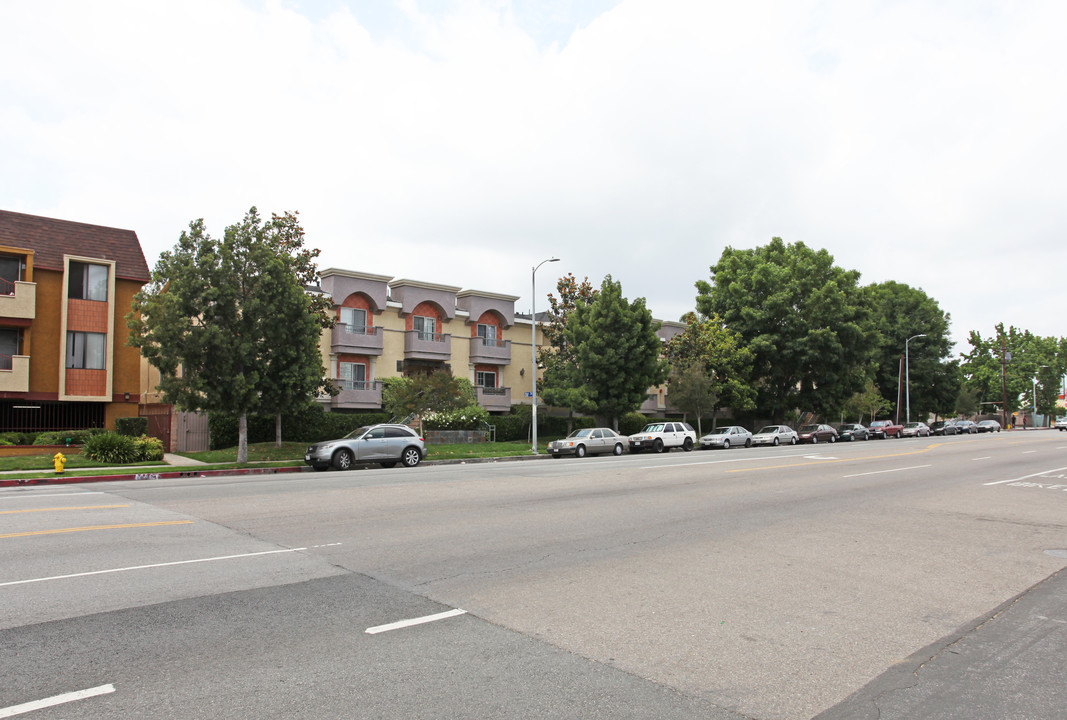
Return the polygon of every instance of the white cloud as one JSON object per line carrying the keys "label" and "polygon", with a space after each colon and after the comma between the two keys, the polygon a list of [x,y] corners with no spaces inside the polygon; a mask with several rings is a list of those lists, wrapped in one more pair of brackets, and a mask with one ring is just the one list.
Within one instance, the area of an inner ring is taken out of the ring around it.
{"label": "white cloud", "polygon": [[754,247],[776,236],[828,249],[842,266],[862,271],[864,283],[892,279],[924,289],[953,315],[956,338],[1003,321],[1045,335],[1063,335],[1064,173],[1067,148],[1059,125],[1067,100],[1059,70],[1067,64],[1059,37],[1067,9],[1054,2],[689,2],[681,0],[420,3],[195,1],[178,3],[39,1],[0,4],[0,24],[13,29],[0,51],[0,152],[7,168],[0,181],[4,208],[135,229],[151,263],[196,216],[218,234],[254,203],[264,212],[299,209],[310,243],[323,249],[321,264],[522,295],[518,308],[529,308],[529,267],[554,254],[563,260],[540,271],[538,285],[546,294],[559,274],[619,279],[629,297],[644,296],[656,316],[671,320],[693,307],[694,281],[705,278],[724,246]]}

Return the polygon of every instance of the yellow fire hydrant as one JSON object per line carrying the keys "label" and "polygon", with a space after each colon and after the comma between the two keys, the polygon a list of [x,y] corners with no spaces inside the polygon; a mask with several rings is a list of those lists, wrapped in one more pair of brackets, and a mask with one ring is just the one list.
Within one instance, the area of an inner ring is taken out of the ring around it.
{"label": "yellow fire hydrant", "polygon": [[64,473],[64,467],[66,462],[66,458],[61,452],[57,452],[53,457],[55,469],[55,473]]}

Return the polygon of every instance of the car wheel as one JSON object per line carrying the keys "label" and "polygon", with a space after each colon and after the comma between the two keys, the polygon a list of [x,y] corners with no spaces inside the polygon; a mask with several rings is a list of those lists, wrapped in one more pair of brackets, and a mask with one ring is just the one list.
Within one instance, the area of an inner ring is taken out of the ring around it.
{"label": "car wheel", "polygon": [[396,461],[387,461],[385,462],[381,462],[380,465],[384,468],[392,468],[396,466]]}
{"label": "car wheel", "polygon": [[745,442],[745,447],[748,448],[752,446],[752,442],[751,438],[747,438]]}
{"label": "car wheel", "polygon": [[345,449],[341,449],[334,455],[333,462],[334,467],[339,470],[347,470],[351,469],[354,460],[354,456],[351,450]]}
{"label": "car wheel", "polygon": [[795,445],[798,443],[798,439],[795,435],[790,438],[790,443],[791,445]]}
{"label": "car wheel", "polygon": [[405,449],[401,457],[401,461],[405,467],[416,467],[421,461],[422,457],[418,448],[413,446]]}
{"label": "car wheel", "polygon": [[578,445],[575,450],[575,454],[576,458],[584,458],[586,455],[586,449],[584,445]]}
{"label": "car wheel", "polygon": [[654,442],[653,449],[655,453],[660,453],[664,452],[665,448],[662,440],[657,438]]}
{"label": "car wheel", "polygon": [[619,456],[623,454],[624,450],[622,443],[616,443],[613,452],[614,456]]}
{"label": "car wheel", "polygon": [[835,436],[831,436],[829,441],[831,442],[829,443],[835,443],[837,439],[837,437]]}
{"label": "car wheel", "polygon": [[773,444],[774,446],[778,446],[779,444],[779,439],[776,437],[774,437],[773,440]]}
{"label": "car wheel", "polygon": [[813,445],[818,444],[818,438],[816,435],[812,435],[811,438],[811,442]]}
{"label": "car wheel", "polygon": [[687,437],[683,443],[683,451],[688,452],[692,451],[693,447],[693,440]]}
{"label": "car wheel", "polygon": [[723,449],[729,450],[728,449],[730,448],[730,444],[729,440],[724,439],[723,444]]}

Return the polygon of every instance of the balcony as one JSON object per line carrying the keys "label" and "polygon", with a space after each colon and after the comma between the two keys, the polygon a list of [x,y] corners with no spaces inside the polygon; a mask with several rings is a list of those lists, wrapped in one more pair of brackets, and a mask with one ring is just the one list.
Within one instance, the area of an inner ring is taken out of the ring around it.
{"label": "balcony", "polygon": [[35,318],[36,296],[36,283],[19,281],[13,282],[0,278],[0,317],[7,318],[14,318],[31,320]]}
{"label": "balcony", "polygon": [[510,388],[506,387],[492,388],[480,387],[476,387],[477,403],[484,409],[491,412],[496,411],[501,411],[506,412],[511,410],[511,401]]}
{"label": "balcony", "polygon": [[339,409],[379,409],[382,404],[382,381],[356,381],[340,379],[333,379],[332,381],[336,387],[340,388],[340,393],[330,399],[331,408]]}
{"label": "balcony", "polygon": [[405,332],[405,359],[417,359],[439,361],[448,361],[451,357],[451,338],[450,334],[432,333],[414,330]]}
{"label": "balcony", "polygon": [[332,330],[331,347],[331,353],[346,353],[366,355],[381,355],[383,351],[383,335],[381,327],[360,327],[341,324],[336,324]]}
{"label": "balcony", "polygon": [[29,391],[29,375],[30,357],[22,355],[11,356],[7,355],[0,355],[0,392],[16,392],[25,393]]}
{"label": "balcony", "polygon": [[511,341],[484,338],[480,337],[472,337],[470,341],[470,362],[480,364],[506,365],[511,362]]}

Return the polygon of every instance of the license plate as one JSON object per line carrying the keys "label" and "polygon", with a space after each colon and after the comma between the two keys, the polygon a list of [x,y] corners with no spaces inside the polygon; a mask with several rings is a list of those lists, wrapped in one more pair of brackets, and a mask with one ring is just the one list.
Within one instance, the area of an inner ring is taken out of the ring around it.
{"label": "license plate", "polygon": [[311,458],[310,454],[306,454],[305,457],[305,461],[308,462],[312,459]]}

